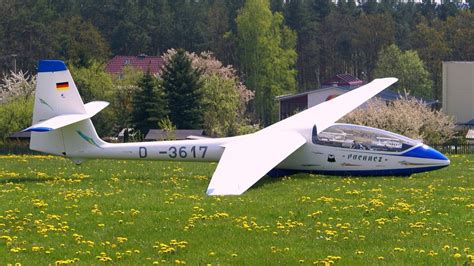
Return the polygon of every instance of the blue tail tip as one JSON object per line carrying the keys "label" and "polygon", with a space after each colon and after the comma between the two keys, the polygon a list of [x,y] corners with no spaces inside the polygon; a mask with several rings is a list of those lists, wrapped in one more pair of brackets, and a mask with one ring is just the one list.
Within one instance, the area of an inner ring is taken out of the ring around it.
{"label": "blue tail tip", "polygon": [[40,60],[39,63],[38,68],[38,72],[54,72],[67,70],[67,68],[64,62],[60,60]]}

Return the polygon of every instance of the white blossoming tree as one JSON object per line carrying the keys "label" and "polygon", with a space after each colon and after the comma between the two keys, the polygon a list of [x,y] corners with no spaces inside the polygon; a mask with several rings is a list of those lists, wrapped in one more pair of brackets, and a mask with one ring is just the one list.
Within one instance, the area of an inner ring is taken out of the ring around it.
{"label": "white blossoming tree", "polygon": [[415,139],[423,140],[424,143],[431,144],[442,144],[453,138],[455,125],[454,119],[437,110],[433,110],[422,101],[408,95],[403,95],[398,99],[388,103],[377,98],[370,101],[366,106],[358,108],[341,119],[341,122],[368,126],[383,129]]}

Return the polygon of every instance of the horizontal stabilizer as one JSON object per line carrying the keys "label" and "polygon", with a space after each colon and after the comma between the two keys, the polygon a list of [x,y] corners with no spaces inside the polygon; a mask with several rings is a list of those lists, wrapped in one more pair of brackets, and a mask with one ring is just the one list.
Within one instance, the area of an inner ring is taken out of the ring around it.
{"label": "horizontal stabilizer", "polygon": [[56,116],[52,118],[40,122],[28,128],[23,130],[23,132],[33,131],[36,132],[41,132],[50,131],[64,127],[90,118],[109,105],[109,102],[99,101],[95,101],[84,105],[86,112],[85,114],[69,114]]}
{"label": "horizontal stabilizer", "polygon": [[294,132],[273,132],[270,134],[262,134],[256,133],[236,140],[224,145],[225,149],[211,180],[207,192],[208,195],[239,195],[244,192],[295,151],[306,143],[306,139],[298,133]]}

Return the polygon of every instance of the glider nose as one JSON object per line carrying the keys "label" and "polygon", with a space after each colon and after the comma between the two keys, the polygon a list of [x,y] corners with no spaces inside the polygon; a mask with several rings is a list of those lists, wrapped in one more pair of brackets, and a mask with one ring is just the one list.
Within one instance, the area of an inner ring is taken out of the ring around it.
{"label": "glider nose", "polygon": [[423,144],[408,152],[404,154],[406,156],[413,157],[417,158],[430,159],[433,164],[444,167],[449,165],[450,161],[445,155],[438,151],[433,148]]}
{"label": "glider nose", "polygon": [[434,159],[432,160],[437,160],[437,164],[441,166],[447,166],[450,164],[450,160],[443,154],[435,149],[429,146],[425,145],[423,145],[423,151],[425,154],[425,158]]}

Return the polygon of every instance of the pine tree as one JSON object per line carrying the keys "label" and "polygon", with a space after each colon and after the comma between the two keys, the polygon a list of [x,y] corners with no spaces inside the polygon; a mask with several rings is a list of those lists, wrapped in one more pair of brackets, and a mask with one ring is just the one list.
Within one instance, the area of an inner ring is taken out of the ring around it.
{"label": "pine tree", "polygon": [[172,56],[170,61],[166,65],[162,74],[162,85],[167,93],[170,113],[169,115],[171,120],[176,126],[179,129],[197,129],[202,127],[202,111],[200,107],[201,103],[201,91],[202,83],[200,79],[201,72],[192,68],[191,61],[186,54],[184,50],[179,49],[176,54]]}
{"label": "pine tree", "polygon": [[133,108],[131,120],[134,127],[142,132],[143,134],[147,133],[149,129],[157,127],[159,120],[165,118],[168,113],[165,94],[163,90],[158,85],[157,81],[150,73],[146,73],[138,82],[138,90],[134,93],[132,102],[133,104]]}

